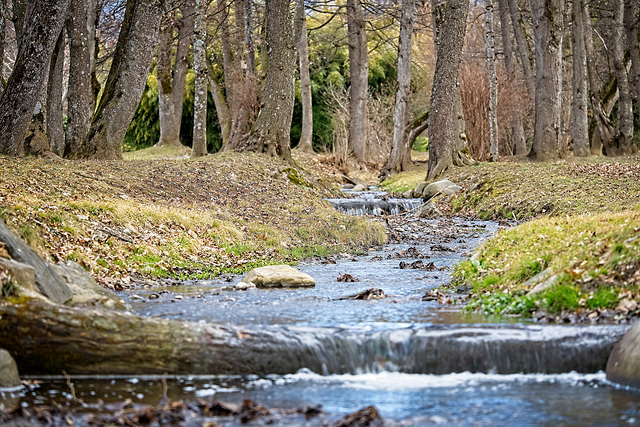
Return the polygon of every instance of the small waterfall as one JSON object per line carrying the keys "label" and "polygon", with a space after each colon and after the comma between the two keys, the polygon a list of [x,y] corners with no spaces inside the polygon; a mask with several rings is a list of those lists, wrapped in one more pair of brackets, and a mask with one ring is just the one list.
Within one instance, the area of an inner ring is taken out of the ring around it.
{"label": "small waterfall", "polygon": [[281,336],[260,349],[270,355],[269,367],[281,373],[290,373],[304,367],[321,374],[354,374],[385,371],[420,374],[446,374],[466,371],[497,374],[536,373],[552,374],[568,372],[593,373],[604,369],[612,348],[629,327],[623,326],[520,326],[486,325],[487,326],[410,328],[372,332],[346,329],[287,328],[270,331],[272,339]]}
{"label": "small waterfall", "polygon": [[368,215],[380,216],[383,215],[395,215],[416,209],[424,202],[420,199],[380,198],[387,193],[372,191],[352,193],[358,197],[347,199],[339,198],[327,200],[335,209],[345,214],[357,216]]}

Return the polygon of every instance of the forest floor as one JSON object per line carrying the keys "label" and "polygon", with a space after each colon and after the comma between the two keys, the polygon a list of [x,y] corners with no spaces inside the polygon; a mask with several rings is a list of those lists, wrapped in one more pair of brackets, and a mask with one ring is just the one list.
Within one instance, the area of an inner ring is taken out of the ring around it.
{"label": "forest floor", "polygon": [[0,157],[0,217],[47,260],[54,262],[73,260],[84,266],[105,286],[114,289],[124,289],[135,277],[191,279],[208,278],[224,273],[241,273],[257,266],[284,262],[291,263],[305,257],[357,250],[386,242],[385,230],[380,224],[338,213],[324,199],[332,192],[331,174],[317,172],[326,168],[311,158],[300,158],[302,172],[276,160],[253,154],[226,153],[208,156],[201,160],[187,160],[182,152],[175,153],[165,150],[151,149],[129,155],[122,161],[94,162],[73,162],[62,160]]}
{"label": "forest floor", "polygon": [[[509,221],[516,226],[502,231],[483,245],[471,259],[457,266],[451,288],[467,287],[472,294],[467,309],[490,313],[533,317],[543,321],[626,321],[640,314],[640,157],[627,158],[608,158],[572,159],[549,163],[537,163],[510,159],[499,162],[452,169],[443,176],[464,187],[461,191],[447,199],[437,200],[436,204],[448,214]],[[387,190],[401,192],[415,187],[426,176],[426,165],[388,179],[383,185]]]}

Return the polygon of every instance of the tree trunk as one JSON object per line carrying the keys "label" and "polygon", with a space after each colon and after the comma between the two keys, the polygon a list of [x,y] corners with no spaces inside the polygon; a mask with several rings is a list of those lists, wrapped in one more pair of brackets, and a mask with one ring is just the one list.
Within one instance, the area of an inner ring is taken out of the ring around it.
{"label": "tree trunk", "polygon": [[572,9],[572,45],[573,67],[573,98],[572,105],[573,127],[573,146],[574,156],[579,157],[585,157],[590,155],[588,116],[588,105],[587,72],[586,53],[584,39],[584,27],[583,23],[581,5],[579,0],[573,0]]}
{"label": "tree trunk", "polygon": [[605,145],[605,151],[608,156],[614,156],[631,154],[637,151],[633,138],[633,132],[634,128],[633,121],[632,102],[626,64],[624,56],[626,49],[626,34],[624,16],[625,9],[624,0],[617,0],[613,2],[614,8],[613,37],[613,59],[616,76],[619,95],[618,104],[617,130],[618,137],[614,144]]}
{"label": "tree trunk", "polygon": [[[498,0],[499,4],[499,8],[501,25],[501,31],[503,44],[505,65],[507,73],[514,79],[516,76],[516,68],[514,62],[515,59],[512,45],[510,28],[512,28],[509,12],[508,0]],[[513,114],[512,131],[514,142],[514,152],[516,156],[522,156],[527,154],[526,147],[526,141],[522,119],[521,111],[516,109],[511,113]]]}
{"label": "tree trunk", "polygon": [[63,124],[63,80],[64,58],[64,50],[66,35],[63,29],[60,34],[53,53],[49,70],[49,75],[47,85],[46,122],[46,131],[51,151],[57,155],[62,156],[64,151],[65,138]]}
{"label": "tree trunk", "polygon": [[627,36],[627,40],[632,66],[632,78],[630,84],[633,88],[639,107],[640,105],[640,44],[639,40],[640,28],[640,5],[637,0],[635,1],[629,1],[626,3],[625,16],[626,23],[625,27],[628,29]]}
{"label": "tree trunk", "polygon": [[188,63],[188,56],[189,48],[192,42],[194,29],[195,9],[195,5],[194,0],[185,0],[181,7],[182,17],[178,23],[178,41],[174,68],[173,73],[172,91],[174,100],[175,123],[177,128],[181,129],[184,96]]}
{"label": "tree trunk", "polygon": [[194,60],[195,82],[194,113],[194,125],[191,158],[201,157],[207,155],[207,146],[206,137],[207,125],[206,121],[207,111],[207,84],[206,47],[206,18],[207,14],[208,0],[195,0],[196,6],[195,24],[194,29]]}
{"label": "tree trunk", "polygon": [[536,71],[535,112],[534,141],[531,156],[536,159],[545,161],[560,158],[560,114],[561,102],[563,22],[564,0],[531,0],[531,6],[534,25],[535,49],[536,57],[535,61]]}
{"label": "tree trunk", "polygon": [[402,12],[400,20],[400,31],[398,45],[398,56],[397,77],[398,85],[396,94],[394,116],[394,128],[392,149],[390,155],[381,171],[380,176],[385,177],[405,170],[411,165],[411,147],[407,133],[409,117],[408,108],[410,94],[412,51],[412,40],[415,11],[415,0],[402,0]]}
{"label": "tree trunk", "polygon": [[70,0],[63,0],[52,2],[48,0],[35,0],[32,4],[33,8],[28,18],[30,25],[26,26],[12,73],[7,84],[7,87],[0,101],[0,153],[18,156],[25,155],[25,140],[33,113],[41,99],[51,58],[68,12]]}
{"label": "tree trunk", "polygon": [[493,0],[485,0],[485,8],[486,26],[485,30],[486,40],[486,51],[490,88],[489,107],[490,149],[491,160],[497,163],[499,154],[498,135],[497,110],[498,98],[498,83],[495,62],[495,47],[494,26],[493,11],[494,7]]}
{"label": "tree trunk", "polygon": [[348,145],[359,162],[363,163],[369,160],[368,119],[367,105],[368,99],[368,51],[364,12],[360,0],[347,0],[347,19],[349,52],[350,82],[350,113]]}
{"label": "tree trunk", "polygon": [[[155,146],[180,146],[180,128],[177,122],[176,101],[173,92],[173,77],[172,56],[174,41],[175,17],[173,13],[167,13],[163,19],[160,30],[157,51],[157,66],[156,68],[158,88],[160,138]],[[176,55],[176,61],[180,60]]]}
{"label": "tree trunk", "polygon": [[3,75],[4,63],[5,52],[7,43],[6,36],[6,23],[9,18],[10,14],[6,3],[4,0],[0,2],[0,98],[5,88],[5,80]]}
{"label": "tree trunk", "polygon": [[96,100],[94,92],[93,81],[95,70],[95,57],[96,49],[95,45],[96,7],[95,1],[72,0],[66,25],[68,36],[70,41],[69,72],[69,77],[67,95],[68,104],[67,127],[64,155],[66,157],[77,157],[90,128],[93,115],[95,110]]}
{"label": "tree trunk", "polygon": [[246,54],[246,69],[247,75],[251,76],[255,75],[255,48],[253,28],[253,0],[244,0],[244,23],[245,27],[244,30]]}
{"label": "tree trunk", "polygon": [[217,116],[221,130],[222,142],[222,147],[226,147],[229,138],[231,127],[231,119],[229,113],[228,106],[226,102],[222,88],[218,81],[216,80],[214,71],[212,65],[207,58],[207,65],[209,89],[216,109]]}
{"label": "tree trunk", "polygon": [[299,59],[299,65],[301,89],[302,111],[302,123],[301,136],[296,149],[308,153],[314,153],[312,144],[313,126],[313,119],[312,100],[310,70],[309,51],[307,32],[306,17],[304,4],[304,0],[296,0],[296,5],[294,21],[295,23],[295,35],[297,48]]}
{"label": "tree trunk", "polygon": [[89,132],[84,144],[77,157],[100,159],[122,159],[122,142],[140,101],[147,79],[157,40],[161,20],[163,13],[163,5],[161,0],[128,0],[123,21],[107,81]]}
{"label": "tree trunk", "polygon": [[518,5],[518,0],[507,0],[510,12],[515,38],[517,48],[522,66],[524,76],[530,99],[534,101],[536,91],[535,84],[535,80],[533,72],[533,63],[530,45],[524,29],[525,23]]}
{"label": "tree trunk", "polygon": [[600,116],[596,110],[601,110],[600,101],[595,98],[600,91],[595,61],[595,56],[593,44],[593,32],[589,8],[589,0],[581,0],[580,3],[582,13],[581,15],[584,32],[584,41],[587,69],[587,73],[589,81],[590,93],[589,99],[591,103],[592,116],[596,124],[592,133],[590,141],[590,149],[591,155],[603,156],[603,142],[606,138],[606,134],[600,133],[603,126],[599,119]]}
{"label": "tree trunk", "polygon": [[267,46],[269,66],[267,72],[262,101],[263,105],[260,111],[250,136],[241,147],[235,148],[241,151],[252,151],[267,154],[274,157],[278,157],[292,163],[290,144],[290,133],[294,102],[294,77],[295,57],[293,31],[291,15],[288,0],[266,0],[268,46]]}

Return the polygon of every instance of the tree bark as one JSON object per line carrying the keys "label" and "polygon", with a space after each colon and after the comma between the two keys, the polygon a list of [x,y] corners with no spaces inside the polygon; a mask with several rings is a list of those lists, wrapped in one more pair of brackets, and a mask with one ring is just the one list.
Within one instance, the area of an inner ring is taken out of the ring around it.
{"label": "tree bark", "polygon": [[349,53],[350,81],[350,113],[348,145],[359,162],[363,163],[369,160],[368,119],[367,105],[368,101],[368,51],[364,12],[360,0],[347,0],[347,18]]}
{"label": "tree bark", "polygon": [[518,4],[518,0],[507,0],[514,32],[516,44],[523,71],[525,81],[528,91],[530,99],[534,101],[536,91],[534,74],[533,71],[533,60],[531,50],[532,50],[524,29],[525,25],[523,17]]}
{"label": "tree bark", "polygon": [[10,77],[5,91],[0,101],[0,153],[16,156],[21,156],[25,154],[25,140],[34,111],[41,101],[51,58],[68,12],[70,0],[63,0],[52,2],[45,0],[35,0],[32,4],[33,9],[29,15],[18,53],[13,71]]}
{"label": "tree bark", "polygon": [[573,146],[574,156],[579,157],[585,157],[590,155],[588,116],[588,112],[587,63],[585,45],[584,22],[582,18],[581,2],[578,0],[573,0],[572,7],[572,45],[573,67],[573,95],[572,106],[573,128]]}
{"label": "tree bark", "polygon": [[222,147],[226,146],[229,138],[231,127],[231,120],[227,103],[225,99],[222,87],[216,79],[212,64],[207,57],[207,65],[209,89],[216,109],[217,116],[221,130],[222,142]]}
{"label": "tree bark", "polygon": [[625,27],[628,29],[627,36],[627,40],[632,66],[632,78],[630,84],[633,87],[638,105],[640,105],[640,43],[639,39],[640,31],[640,4],[636,1],[629,1],[626,3],[625,16],[626,23]]}
{"label": "tree bark", "polygon": [[498,134],[497,109],[498,105],[498,83],[495,62],[495,48],[494,25],[493,13],[494,7],[493,0],[485,0],[485,11],[486,25],[485,30],[487,63],[490,87],[489,107],[490,149],[490,154],[492,161],[497,162],[499,153]]}
{"label": "tree bark", "polygon": [[301,136],[296,149],[308,153],[314,153],[312,144],[313,126],[313,119],[312,100],[310,70],[309,51],[307,32],[306,17],[304,4],[304,0],[296,0],[296,6],[294,19],[295,25],[294,29],[299,60],[299,69],[301,89],[302,111],[302,117]]}
{"label": "tree bark", "polygon": [[67,125],[64,154],[65,157],[77,157],[91,125],[91,121],[95,110],[96,101],[93,84],[95,69],[96,40],[95,35],[96,18],[97,14],[95,1],[77,0],[72,0],[66,25],[68,36],[70,41],[69,70],[69,77],[67,95],[68,104]]}
{"label": "tree bark", "polygon": [[[509,12],[508,0],[498,0],[499,6],[502,39],[503,43],[505,67],[507,72],[513,79],[517,76],[516,67],[514,63],[515,59],[512,44],[511,33],[510,28],[512,28]],[[512,112],[513,116],[511,125],[514,144],[514,152],[516,156],[522,156],[527,154],[526,145],[526,141],[522,119],[521,111],[516,109]]]}
{"label": "tree bark", "polygon": [[410,92],[412,52],[412,39],[415,13],[416,9],[415,0],[403,0],[400,22],[400,31],[398,45],[397,87],[394,114],[394,129],[391,153],[381,171],[380,176],[385,177],[405,170],[411,165],[411,151],[412,143],[409,145],[408,128],[409,115],[408,111]]}
{"label": "tree bark", "polygon": [[426,180],[431,181],[443,173],[447,168],[453,164],[454,156],[457,157],[457,147],[460,137],[455,135],[455,121],[456,90],[466,27],[466,20],[469,8],[469,2],[464,0],[450,0],[445,3],[441,0],[433,0],[434,27],[436,32],[435,40],[436,50],[436,63],[434,80],[430,102],[429,115],[429,160]]}
{"label": "tree bark", "polygon": [[293,31],[291,15],[288,0],[267,0],[266,5],[267,18],[268,56],[268,67],[262,100],[263,104],[251,133],[242,146],[235,148],[239,151],[254,151],[283,159],[293,164],[290,147],[290,133],[294,103],[294,77],[295,57]]}
{"label": "tree bark", "polygon": [[631,154],[637,151],[633,138],[633,133],[634,127],[633,123],[632,102],[626,64],[624,57],[626,49],[626,35],[624,15],[625,9],[624,0],[617,0],[613,2],[614,8],[613,37],[613,59],[619,95],[618,103],[617,138],[614,144],[604,145],[607,156],[614,156]]}
{"label": "tree bark", "polygon": [[63,80],[64,58],[64,50],[66,35],[63,29],[60,34],[53,53],[49,70],[49,75],[47,85],[46,122],[46,131],[51,151],[57,155],[62,156],[64,152],[65,138],[63,124]]}
{"label": "tree bark", "polygon": [[581,0],[580,3],[582,14],[581,14],[584,33],[584,43],[590,91],[589,99],[591,103],[590,107],[592,111],[592,115],[596,125],[590,139],[590,149],[591,155],[603,156],[603,141],[608,137],[600,131],[604,126],[599,119],[601,115],[597,112],[602,110],[602,106],[596,98],[600,91],[600,86],[598,83],[594,49],[593,44],[593,32],[588,0]]}
{"label": "tree bark", "polygon": [[253,0],[244,0],[244,23],[245,27],[244,30],[246,54],[246,74],[251,76],[255,75],[255,46],[253,28]]}
{"label": "tree bark", "polygon": [[100,102],[93,118],[90,130],[81,150],[76,157],[99,159],[122,159],[122,142],[137,108],[146,84],[150,66],[157,41],[161,19],[163,14],[163,2],[159,0],[128,0],[124,18],[110,70]]}
{"label": "tree bark", "polygon": [[206,139],[207,125],[206,121],[207,111],[207,84],[206,47],[206,20],[208,0],[195,0],[196,6],[195,24],[194,29],[194,60],[195,82],[194,113],[194,125],[191,158],[201,157],[207,155],[207,148]]}
{"label": "tree bark", "polygon": [[560,114],[561,104],[563,24],[564,0],[531,0],[531,6],[534,25],[536,77],[534,141],[531,156],[536,159],[545,161],[560,158]]}
{"label": "tree bark", "polygon": [[[174,84],[173,79],[172,54],[174,42],[175,17],[174,13],[168,13],[162,20],[157,49],[157,64],[156,69],[158,88],[160,138],[155,146],[180,146],[180,128],[177,122],[176,101],[173,92]],[[176,61],[180,60],[176,55]]]}
{"label": "tree bark", "polygon": [[194,30],[195,8],[194,0],[185,0],[181,7],[182,17],[178,22],[178,39],[173,76],[172,90],[174,101],[174,108],[176,127],[181,129],[184,96],[188,63],[188,56],[189,48],[192,42]]}

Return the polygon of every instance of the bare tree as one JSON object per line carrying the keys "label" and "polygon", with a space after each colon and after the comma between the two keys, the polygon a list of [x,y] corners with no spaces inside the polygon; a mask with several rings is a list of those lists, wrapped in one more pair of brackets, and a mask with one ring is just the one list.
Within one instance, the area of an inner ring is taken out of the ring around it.
{"label": "bare tree", "polygon": [[96,94],[94,90],[93,78],[95,77],[96,29],[96,21],[97,13],[95,0],[72,0],[66,25],[67,32],[69,39],[69,78],[67,94],[68,107],[64,157],[76,157],[89,130],[96,103]]}
{"label": "bare tree", "polygon": [[221,130],[222,144],[224,148],[227,144],[231,129],[231,119],[227,103],[225,99],[222,86],[217,79],[211,63],[207,57],[208,82],[209,84],[209,90],[212,96],[217,116]]}
{"label": "bare tree", "polygon": [[301,136],[296,149],[309,153],[313,153],[312,139],[313,131],[313,119],[312,100],[310,71],[309,50],[304,0],[296,0],[296,6],[294,18],[294,30],[299,60],[299,69],[301,89],[302,111],[302,117]]}
{"label": "bare tree", "polygon": [[492,161],[498,161],[498,125],[497,121],[498,95],[498,82],[495,61],[495,44],[494,29],[493,8],[494,10],[493,0],[485,0],[485,9],[486,25],[485,29],[487,65],[489,77],[490,92],[489,101],[489,118],[490,140],[490,153]]}
{"label": "bare tree", "polygon": [[[498,0],[501,25],[501,30],[504,54],[504,58],[506,70],[511,78],[515,78],[517,73],[516,70],[515,60],[510,29],[512,28],[509,11],[508,0]],[[513,113],[513,122],[511,123],[515,149],[515,155],[520,156],[527,154],[526,147],[526,142],[522,117],[520,109],[514,109]]]}
{"label": "bare tree", "polygon": [[466,20],[469,8],[469,1],[463,0],[432,0],[432,5],[434,20],[436,55],[436,67],[430,103],[428,122],[429,134],[429,160],[426,180],[433,180],[441,174],[454,163],[454,158],[457,154],[457,139],[454,128],[457,83],[466,28]]}
{"label": "bare tree", "polygon": [[[157,51],[157,64],[156,68],[158,88],[160,136],[157,146],[180,146],[180,128],[177,123],[176,104],[173,93],[174,79],[172,63],[172,54],[174,38],[174,32],[176,25],[175,11],[172,11],[164,16],[161,25],[158,42]],[[175,61],[179,61],[178,56]]]}
{"label": "bare tree", "polygon": [[400,172],[407,169],[411,163],[411,147],[408,135],[408,128],[409,115],[408,108],[410,93],[412,53],[412,41],[416,7],[415,0],[403,0],[400,22],[400,31],[398,45],[397,87],[393,122],[394,124],[393,143],[390,155],[380,173],[381,178],[395,172]]}
{"label": "bare tree", "polygon": [[627,42],[632,65],[632,78],[630,83],[635,91],[636,100],[640,104],[640,44],[639,40],[640,30],[640,5],[638,1],[626,1],[625,18],[627,31]]}
{"label": "bare tree", "polygon": [[560,119],[561,103],[563,22],[564,0],[530,0],[534,26],[536,75],[534,140],[531,155],[538,160],[546,160],[555,159],[560,156]]}
{"label": "bare tree", "polygon": [[196,5],[196,9],[194,32],[194,60],[195,82],[194,115],[194,121],[193,140],[191,156],[192,158],[205,156],[207,153],[206,140],[207,90],[207,86],[208,82],[206,60],[206,20],[208,0],[195,0]]}
{"label": "bare tree", "polygon": [[262,106],[250,136],[238,150],[257,152],[280,158],[292,163],[290,144],[290,132],[294,102],[294,74],[295,60],[294,41],[291,14],[288,0],[266,0],[268,55],[268,66],[262,99]]}
{"label": "bare tree", "polygon": [[76,157],[103,159],[120,159],[122,155],[122,142],[137,108],[145,86],[159,31],[160,23],[163,13],[163,2],[159,0],[127,0],[126,10],[107,81],[89,132],[81,150]]}
{"label": "bare tree", "polygon": [[64,29],[61,32],[52,55],[49,71],[47,86],[46,119],[46,135],[52,152],[62,157],[64,150],[65,138],[63,126],[63,91],[64,49],[64,42],[66,35]]}
{"label": "bare tree", "polygon": [[369,159],[368,134],[368,114],[367,110],[368,92],[368,51],[364,12],[360,0],[347,0],[347,18],[349,54],[350,78],[351,82],[350,91],[350,115],[348,144],[358,161],[365,162]]}
{"label": "bare tree", "polygon": [[25,155],[25,140],[34,110],[42,100],[44,87],[51,58],[66,18],[68,12],[70,0],[63,0],[52,2],[48,0],[33,0],[28,18],[24,21],[30,23],[23,28],[16,62],[5,91],[0,101],[0,152],[6,154],[17,156]]}
{"label": "bare tree", "polygon": [[584,23],[582,16],[582,9],[580,0],[573,0],[572,5],[572,45],[573,67],[573,95],[572,106],[573,128],[573,146],[574,156],[581,157],[585,157],[590,154],[589,139],[588,112],[587,63],[585,45]]}
{"label": "bare tree", "polygon": [[613,34],[613,59],[619,95],[618,104],[618,127],[617,129],[618,137],[614,144],[610,145],[605,145],[605,149],[608,156],[614,156],[635,153],[637,149],[633,140],[633,133],[634,127],[633,123],[632,102],[625,58],[626,45],[626,33],[624,25],[624,15],[625,9],[624,0],[617,0],[613,2],[614,9]]}
{"label": "bare tree", "polygon": [[533,70],[533,65],[532,50],[524,30],[525,22],[518,4],[518,0],[507,0],[514,32],[516,44],[522,67],[525,81],[531,101],[535,99],[535,82]]}

